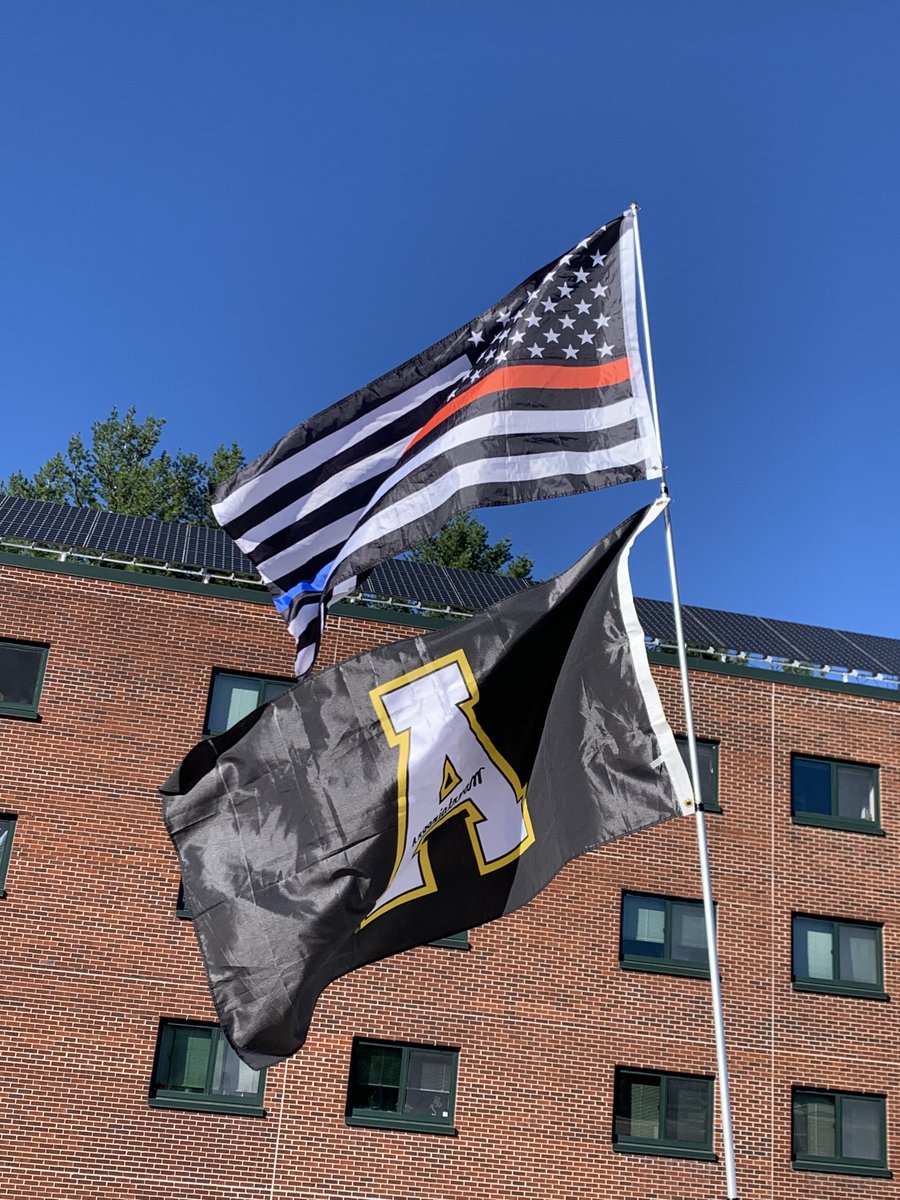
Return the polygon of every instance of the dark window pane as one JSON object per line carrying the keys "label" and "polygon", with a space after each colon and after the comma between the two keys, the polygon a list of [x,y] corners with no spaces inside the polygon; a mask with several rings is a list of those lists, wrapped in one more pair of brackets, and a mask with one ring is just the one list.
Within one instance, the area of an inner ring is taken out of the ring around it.
{"label": "dark window pane", "polygon": [[[700,778],[701,802],[705,807],[718,808],[719,804],[718,797],[717,774],[718,746],[714,743],[697,741],[696,745]],[[681,756],[690,776],[690,759],[688,738],[679,736],[676,740]]]}
{"label": "dark window pane", "polygon": [[831,766],[829,762],[794,757],[792,764],[792,795],[793,811],[798,812],[831,815],[832,811],[831,790]]}
{"label": "dark window pane", "polygon": [[615,1120],[615,1131],[618,1136],[659,1141],[660,1133],[660,1110],[661,1080],[659,1076],[637,1075],[621,1072],[617,1080]]}
{"label": "dark window pane", "polygon": [[665,958],[665,926],[666,900],[657,898],[631,895],[626,895],[623,900],[622,935],[622,953],[627,956]]}
{"label": "dark window pane", "polygon": [[452,1082],[452,1064],[448,1055],[424,1050],[409,1050],[405,1111],[441,1119],[450,1119],[450,1101]]}
{"label": "dark window pane", "polygon": [[863,984],[877,985],[879,981],[878,961],[879,957],[879,941],[877,929],[870,926],[843,924],[839,926],[839,944],[840,978],[844,981]]}
{"label": "dark window pane", "polygon": [[0,817],[0,894],[4,890],[11,853],[12,842],[16,820],[14,816]]}
{"label": "dark window pane", "polygon": [[289,681],[269,680],[264,683],[260,702],[267,702],[276,698],[295,685]]}
{"label": "dark window pane", "polygon": [[801,1156],[834,1157],[836,1148],[835,1131],[835,1100],[829,1097],[817,1097],[804,1093],[797,1093],[794,1102],[794,1150],[796,1155]]}
{"label": "dark window pane", "polygon": [[354,1079],[351,1094],[352,1107],[392,1112],[400,1111],[400,1087],[402,1052],[399,1048],[370,1045],[358,1046],[354,1064]]}
{"label": "dark window pane", "polygon": [[708,958],[706,933],[702,906],[694,903],[673,902],[671,906],[671,958],[674,960],[707,964]]}
{"label": "dark window pane", "polygon": [[673,1077],[667,1080],[665,1136],[667,1140],[705,1144],[708,1140],[709,1083],[705,1080]]}
{"label": "dark window pane", "polygon": [[868,768],[846,765],[838,765],[836,769],[837,777],[837,816],[847,819],[875,821],[875,794],[873,772]]}
{"label": "dark window pane", "polygon": [[830,981],[835,979],[833,923],[829,921],[821,921],[808,918],[794,918],[794,974],[799,978],[817,979]]}
{"label": "dark window pane", "polygon": [[402,1051],[398,1048],[369,1045],[365,1045],[358,1048],[357,1067],[356,1074],[358,1079],[364,1082],[399,1086],[401,1071]]}
{"label": "dark window pane", "polygon": [[172,1047],[168,1078],[163,1084],[166,1089],[197,1093],[206,1092],[206,1087],[212,1036],[213,1030],[206,1028],[175,1027],[172,1031]]}
{"label": "dark window pane", "polygon": [[883,1136],[882,1131],[884,1108],[882,1100],[845,1096],[841,1100],[841,1153],[842,1157],[878,1162],[883,1158]]}
{"label": "dark window pane", "polygon": [[220,1034],[216,1041],[214,1062],[210,1089],[211,1093],[224,1096],[255,1097],[259,1089],[259,1073],[243,1063],[228,1043],[225,1037]]}
{"label": "dark window pane", "polygon": [[6,643],[0,645],[0,704],[32,706],[36,703],[36,693],[45,649],[41,647]]}

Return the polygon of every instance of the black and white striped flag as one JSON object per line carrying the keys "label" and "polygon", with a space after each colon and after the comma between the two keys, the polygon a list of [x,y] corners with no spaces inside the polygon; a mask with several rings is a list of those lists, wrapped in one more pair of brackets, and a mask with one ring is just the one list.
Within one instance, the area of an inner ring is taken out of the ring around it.
{"label": "black and white striped flag", "polygon": [[499,303],[435,345],[292,430],[269,451],[217,489],[212,506],[217,520],[258,568],[298,644],[297,673],[303,676],[314,663],[327,604],[354,589],[358,575],[434,534],[455,514],[469,509],[570,495],[661,474],[658,447],[644,384],[637,329],[633,216],[627,212],[527,279]]}

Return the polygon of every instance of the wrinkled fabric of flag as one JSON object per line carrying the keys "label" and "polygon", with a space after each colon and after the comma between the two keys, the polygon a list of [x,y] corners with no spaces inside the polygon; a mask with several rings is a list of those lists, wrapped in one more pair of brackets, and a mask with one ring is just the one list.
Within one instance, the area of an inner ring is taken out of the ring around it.
{"label": "wrinkled fabric of flag", "polygon": [[653,683],[626,567],[634,536],[665,506],[660,499],[619,526],[564,575],[516,594],[463,623],[373,650],[301,682],[227,731],[196,746],[162,788],[164,820],[179,857],[185,892],[222,1029],[243,1061],[256,1070],[290,1055],[304,1043],[318,996],[331,981],[367,963],[493,920],[529,902],[574,856],[693,808],[691,785]]}
{"label": "wrinkled fabric of flag", "polygon": [[297,645],[297,675],[313,666],[328,603],[354,590],[358,578],[372,567],[434,535],[452,516],[469,509],[569,495],[660,475],[660,459],[642,372],[637,325],[633,215],[627,212],[531,276],[490,309],[422,353],[296,427],[269,451],[215,490],[212,508],[217,520],[254,564],[271,591]]}

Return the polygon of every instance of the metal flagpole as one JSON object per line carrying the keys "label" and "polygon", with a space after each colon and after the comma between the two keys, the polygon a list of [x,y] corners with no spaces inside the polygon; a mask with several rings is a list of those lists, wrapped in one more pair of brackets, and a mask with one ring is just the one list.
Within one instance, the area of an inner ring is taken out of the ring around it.
{"label": "metal flagpole", "polygon": [[[697,806],[695,815],[710,973],[724,1157],[728,1200],[738,1200],[727,1054],[707,837],[703,810],[700,801],[700,778],[687,667],[670,511],[668,504],[664,513],[666,541],[677,647],[685,715],[685,726],[689,750],[690,770]],[[632,203],[638,283],[640,294],[650,399],[661,463],[661,495],[669,497],[663,457],[638,220],[638,206]]]}

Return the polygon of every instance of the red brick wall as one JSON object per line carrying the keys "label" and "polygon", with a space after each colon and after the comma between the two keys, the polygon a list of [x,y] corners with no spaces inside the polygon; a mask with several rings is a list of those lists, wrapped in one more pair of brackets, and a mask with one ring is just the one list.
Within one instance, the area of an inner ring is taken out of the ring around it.
{"label": "red brick wall", "polygon": [[[293,654],[280,620],[267,605],[0,564],[0,635],[51,643],[39,723],[0,717],[0,809],[19,817],[5,900],[0,901],[1,1196],[31,1198],[366,1200],[572,1200],[597,1194],[623,1200],[704,1200],[725,1194],[722,1164],[614,1153],[611,1144],[613,1071],[616,1065],[713,1074],[715,1063],[707,981],[619,970],[618,925],[622,889],[700,897],[694,825],[683,818],[574,861],[528,908],[471,934],[472,952],[425,947],[364,969],[332,985],[320,1002],[306,1048],[267,1074],[266,1119],[153,1109],[147,1103],[159,1018],[213,1019],[190,924],[174,917],[179,872],[160,819],[155,788],[201,734],[213,667],[287,676]],[[697,735],[719,739],[721,814],[708,817],[730,1050],[741,1197],[866,1199],[896,1194],[893,1181],[791,1171],[789,1090],[796,1084],[888,1094],[889,1164],[900,1164],[900,1137],[890,1118],[900,1090],[900,1028],[894,1003],[796,993],[790,987],[790,916],[792,909],[885,922],[885,990],[896,988],[900,915],[900,869],[893,843],[900,790],[900,704],[767,681],[693,672]],[[460,1047],[455,1137],[346,1127],[343,1118],[351,1042],[355,1035]],[[883,838],[791,825],[788,763],[791,750],[880,763]],[[341,616],[332,620],[322,665],[415,630]],[[655,669],[675,730],[683,727],[676,672]]]}

